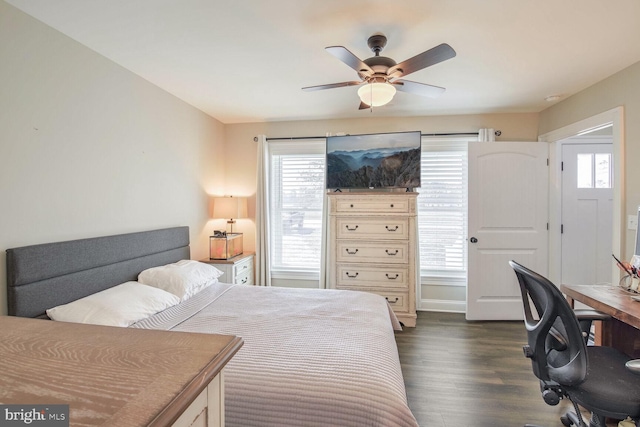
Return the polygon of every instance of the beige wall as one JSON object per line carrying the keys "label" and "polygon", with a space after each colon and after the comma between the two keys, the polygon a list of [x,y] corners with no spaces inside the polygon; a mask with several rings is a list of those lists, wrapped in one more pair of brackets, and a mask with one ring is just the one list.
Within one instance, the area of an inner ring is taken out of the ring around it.
{"label": "beige wall", "polygon": [[0,1],[0,313],[6,314],[6,288],[5,249],[17,246],[182,225],[191,226],[192,258],[208,257],[208,236],[213,225],[209,222],[207,193],[224,193],[224,125],[58,32]]}
{"label": "beige wall", "polygon": [[[225,172],[227,183],[227,189],[231,189],[239,195],[255,196],[256,188],[256,172],[257,146],[253,139],[257,135],[263,134],[269,137],[290,137],[323,136],[329,133],[365,133],[419,130],[425,133],[475,132],[482,128],[492,128],[503,131],[498,140],[507,141],[537,141],[538,114],[490,114],[485,115],[434,116],[425,117],[389,118],[368,117],[359,119],[277,122],[225,125],[225,134],[227,161]],[[418,309],[428,309],[465,312],[466,287],[446,285],[435,283],[422,283],[421,288],[421,299],[418,303]],[[255,224],[251,221],[246,221],[239,224],[238,229],[245,233],[245,249],[252,250],[255,243]],[[275,286],[306,287],[318,287],[317,281],[288,280],[273,280]],[[255,204],[251,204],[249,215],[255,218]],[[365,116],[371,113],[363,112]]]}
{"label": "beige wall", "polygon": [[[563,101],[541,112],[539,133],[544,134],[568,125],[620,106],[624,107],[624,127],[625,151],[624,158],[626,191],[622,199],[624,216],[629,215],[635,215],[637,207],[640,203],[640,161],[640,99],[640,62],[625,69]],[[628,230],[624,236],[626,251],[622,256],[628,260],[633,254],[633,245],[635,238],[635,233]]]}
{"label": "beige wall", "polygon": [[[304,121],[290,121],[225,125],[226,157],[227,161],[225,171],[227,190],[233,195],[254,196],[250,201],[255,201],[257,146],[253,139],[257,135],[263,134],[269,137],[289,137],[324,136],[328,133],[369,133],[420,130],[424,133],[477,132],[479,128],[492,128],[503,131],[498,140],[509,141],[537,141],[538,114],[500,114],[414,117],[400,118],[388,118],[368,117],[360,119],[347,119]],[[238,227],[233,228],[245,233],[245,249],[253,251],[255,242],[255,226],[253,221],[239,221]],[[255,204],[250,202],[249,215],[255,219]],[[371,114],[363,110],[363,115]]]}

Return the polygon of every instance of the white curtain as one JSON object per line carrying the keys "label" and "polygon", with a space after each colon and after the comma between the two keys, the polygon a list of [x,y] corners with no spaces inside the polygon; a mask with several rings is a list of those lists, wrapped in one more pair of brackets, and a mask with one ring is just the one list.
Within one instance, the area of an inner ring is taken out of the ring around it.
{"label": "white curtain", "polygon": [[[321,260],[319,282],[319,288],[324,289],[328,288],[328,281],[331,279],[327,277],[328,268],[327,270],[327,261],[329,254],[330,246],[328,245],[329,237],[329,206],[327,193],[325,192],[323,199],[322,231],[321,254]],[[325,185],[326,183],[326,175],[325,177]]]}
{"label": "white curtain", "polygon": [[481,142],[494,142],[495,140],[495,132],[493,128],[484,128],[479,130],[478,137],[478,141]]}
{"label": "white curtain", "polygon": [[269,248],[270,244],[269,231],[269,178],[270,174],[269,169],[269,148],[265,135],[259,135],[257,138],[257,175],[256,208],[256,285],[261,286],[271,286],[270,253]]}

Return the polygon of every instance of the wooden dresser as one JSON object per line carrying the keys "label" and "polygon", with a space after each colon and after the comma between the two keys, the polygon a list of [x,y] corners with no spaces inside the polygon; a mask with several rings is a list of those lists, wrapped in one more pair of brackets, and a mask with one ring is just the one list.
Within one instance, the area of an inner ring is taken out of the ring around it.
{"label": "wooden dresser", "polygon": [[328,277],[329,287],[372,292],[382,295],[387,299],[400,321],[406,326],[414,327],[416,323],[416,284],[418,280],[416,206],[417,193],[385,192],[351,193],[333,193],[329,195],[329,249]]}
{"label": "wooden dresser", "polygon": [[120,328],[77,324],[4,316],[0,316],[0,404],[41,405],[69,405],[69,425],[136,426],[224,426],[224,384],[222,369],[244,343],[239,337],[231,336]]}

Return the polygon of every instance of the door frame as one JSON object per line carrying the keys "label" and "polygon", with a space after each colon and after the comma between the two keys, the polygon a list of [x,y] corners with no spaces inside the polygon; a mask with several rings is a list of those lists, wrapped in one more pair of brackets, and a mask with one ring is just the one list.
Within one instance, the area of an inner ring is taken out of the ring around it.
{"label": "door frame", "polygon": [[[579,135],[607,124],[612,124],[614,174],[613,199],[612,249],[616,254],[624,255],[625,215],[624,196],[625,192],[624,147],[624,108],[621,106],[552,131],[539,136],[537,140],[550,143],[549,210],[549,254],[548,272],[550,280],[559,285],[561,280],[561,233],[560,235],[562,197],[561,186],[561,153],[562,145],[559,141]],[[620,271],[612,261],[612,283],[618,283],[620,276]]]}

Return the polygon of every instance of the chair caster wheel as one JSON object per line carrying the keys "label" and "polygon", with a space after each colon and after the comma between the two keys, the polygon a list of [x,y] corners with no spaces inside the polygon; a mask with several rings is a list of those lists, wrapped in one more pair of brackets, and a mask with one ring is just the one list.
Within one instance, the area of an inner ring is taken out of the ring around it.
{"label": "chair caster wheel", "polygon": [[560,417],[560,420],[564,426],[570,426],[574,424],[569,419],[569,418],[565,416],[561,416],[563,417]]}

